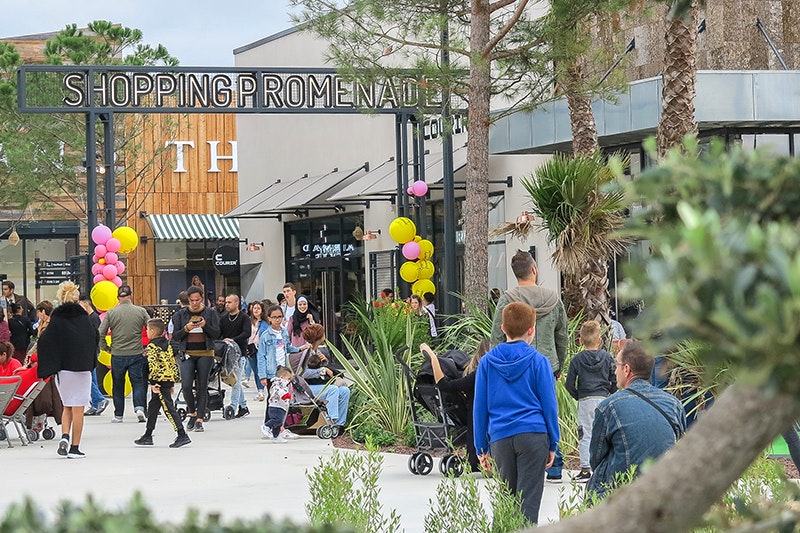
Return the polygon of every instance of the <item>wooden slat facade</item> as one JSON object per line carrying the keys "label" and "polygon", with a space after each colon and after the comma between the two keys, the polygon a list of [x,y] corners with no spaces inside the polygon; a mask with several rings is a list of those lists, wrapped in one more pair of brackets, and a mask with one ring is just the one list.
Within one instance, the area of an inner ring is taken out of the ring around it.
{"label": "wooden slat facade", "polygon": [[[142,210],[150,214],[223,214],[233,209],[238,204],[238,173],[231,172],[232,160],[224,159],[218,161],[219,172],[208,172],[211,165],[209,141],[220,141],[217,150],[219,156],[230,156],[232,149],[228,141],[236,141],[236,118],[234,114],[203,115],[199,114],[182,115],[151,115],[152,125],[142,134],[142,150],[146,153],[148,148],[158,155],[158,161],[135,182],[129,183],[127,192],[129,218],[119,222],[135,229],[140,236],[148,237],[148,241],[140,244],[126,259],[127,281],[133,288],[136,302],[140,304],[156,304],[158,291],[156,286],[155,243],[151,229],[146,219],[138,215]],[[175,172],[177,161],[177,150],[175,146],[163,149],[167,141],[194,141],[194,147],[183,147],[185,172]],[[138,161],[146,161],[148,157],[140,157]],[[135,212],[130,207],[135,205],[139,206]]]}

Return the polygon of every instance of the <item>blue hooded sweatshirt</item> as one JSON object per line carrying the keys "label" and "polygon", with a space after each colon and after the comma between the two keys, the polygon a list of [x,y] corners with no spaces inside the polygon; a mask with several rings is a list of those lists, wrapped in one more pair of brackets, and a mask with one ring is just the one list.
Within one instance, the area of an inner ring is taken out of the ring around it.
{"label": "blue hooded sweatshirt", "polygon": [[523,433],[547,433],[549,438],[549,450],[554,451],[559,440],[558,413],[553,372],[549,360],[521,339],[500,344],[485,355],[479,363],[476,376],[474,410],[473,414],[475,447],[479,455],[489,453],[489,443]]}

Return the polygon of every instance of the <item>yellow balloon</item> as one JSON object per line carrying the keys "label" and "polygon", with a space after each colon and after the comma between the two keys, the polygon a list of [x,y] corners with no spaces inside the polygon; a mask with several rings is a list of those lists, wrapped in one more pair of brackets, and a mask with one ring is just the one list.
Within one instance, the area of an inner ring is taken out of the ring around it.
{"label": "yellow balloon", "polygon": [[418,279],[418,267],[416,261],[406,261],[400,266],[399,273],[401,278],[408,283],[412,283]]}
{"label": "yellow balloon", "polygon": [[414,223],[411,219],[404,217],[398,217],[391,222],[389,228],[389,233],[392,239],[401,244],[404,244],[414,239],[416,232],[416,227]]}
{"label": "yellow balloon", "polygon": [[101,350],[98,357],[98,361],[103,365],[109,367],[110,367],[111,363],[111,355],[108,351],[102,350]]}
{"label": "yellow balloon", "polygon": [[418,243],[423,240],[421,236],[415,234],[414,241]]}
{"label": "yellow balloon", "polygon": [[[113,395],[113,379],[110,370],[105,376],[103,382],[103,386],[105,390],[108,395]],[[129,378],[129,375],[126,373],[124,389],[124,396],[128,396],[132,391],[132,385]]]}
{"label": "yellow balloon", "polygon": [[112,338],[110,334],[108,335],[106,335],[106,344],[110,347],[112,344]]}
{"label": "yellow balloon", "polygon": [[92,302],[97,309],[101,311],[106,311],[116,306],[118,302],[117,295],[118,287],[112,282],[107,280],[103,280],[94,285],[90,293],[90,297]]}
{"label": "yellow balloon", "polygon": [[420,251],[419,259],[423,260],[427,260],[431,258],[433,254],[434,250],[433,244],[430,240],[424,239],[419,241]]}
{"label": "yellow balloon", "polygon": [[127,226],[123,226],[113,230],[112,237],[120,241],[121,244],[120,253],[129,253],[137,247],[139,242],[139,237],[135,230]]}
{"label": "yellow balloon", "polygon": [[435,269],[434,265],[431,261],[423,260],[421,261],[417,261],[418,275],[418,279],[429,279],[434,276]]}
{"label": "yellow balloon", "polygon": [[420,279],[412,285],[412,292],[420,296],[427,292],[435,294],[436,290],[435,286],[431,280],[427,279]]}

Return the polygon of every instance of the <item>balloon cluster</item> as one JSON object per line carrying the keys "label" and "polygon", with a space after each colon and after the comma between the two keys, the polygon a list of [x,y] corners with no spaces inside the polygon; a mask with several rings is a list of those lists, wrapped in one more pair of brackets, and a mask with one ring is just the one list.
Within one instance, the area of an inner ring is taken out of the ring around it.
{"label": "balloon cluster", "polygon": [[405,217],[398,217],[391,222],[389,228],[389,234],[395,241],[402,245],[402,254],[408,260],[400,266],[399,272],[401,279],[412,284],[412,292],[421,296],[427,292],[436,293],[435,284],[431,280],[435,271],[434,265],[430,260],[434,251],[433,243],[416,235],[416,227],[413,221]]}
{"label": "balloon cluster", "polygon": [[125,265],[119,258],[118,253],[129,253],[135,249],[138,244],[138,236],[135,230],[126,226],[120,227],[113,231],[103,224],[97,226],[91,231],[91,238],[95,245],[92,260],[93,264],[91,270],[94,285],[90,294],[92,302],[98,310],[105,311],[117,305],[117,288],[123,284],[120,276],[125,270]]}
{"label": "balloon cluster", "polygon": [[428,184],[424,181],[418,180],[408,187],[407,192],[409,194],[417,197],[421,197],[426,195],[428,191]]}
{"label": "balloon cluster", "polygon": [[[98,361],[103,365],[107,367],[109,371],[106,374],[103,380],[103,387],[108,395],[113,395],[113,379],[111,371],[111,361],[112,355],[107,350],[101,350],[98,356]],[[124,392],[124,396],[128,396],[132,390],[132,384],[130,380],[130,375],[126,372],[125,377]],[[106,335],[106,342],[110,347],[112,340],[111,335]]]}

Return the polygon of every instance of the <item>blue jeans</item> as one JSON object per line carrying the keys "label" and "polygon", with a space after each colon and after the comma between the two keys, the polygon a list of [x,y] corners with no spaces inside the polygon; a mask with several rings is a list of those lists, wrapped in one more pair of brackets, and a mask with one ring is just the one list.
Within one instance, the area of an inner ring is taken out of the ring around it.
{"label": "blue jeans", "polygon": [[145,410],[147,403],[147,392],[146,379],[144,375],[145,366],[147,359],[141,355],[112,355],[111,366],[111,370],[113,383],[112,394],[114,405],[114,415],[117,417],[122,417],[124,413],[125,401],[125,395],[124,391],[125,383],[125,375],[128,374],[132,386],[133,402],[134,408]]}
{"label": "blue jeans", "polygon": [[100,390],[98,384],[96,369],[93,369],[91,374],[92,378],[91,393],[91,407],[95,409],[99,407],[100,402],[104,399],[104,396]]}
{"label": "blue jeans", "polygon": [[563,462],[563,457],[558,446],[557,445],[555,452],[555,458],[553,464],[550,468],[546,469],[547,476],[560,478],[562,476]]}
{"label": "blue jeans", "polygon": [[263,391],[265,387],[261,382],[261,380],[258,374],[258,367],[257,360],[255,356],[247,356],[246,358],[252,370],[256,386],[258,391]]}
{"label": "blue jeans", "polygon": [[246,407],[247,403],[244,394],[242,385],[243,375],[243,367],[247,357],[241,357],[235,368],[237,379],[236,383],[231,390],[231,402],[230,404],[234,409],[238,407]]}
{"label": "blue jeans", "polygon": [[309,387],[316,396],[327,401],[327,411],[330,418],[338,425],[345,425],[346,422],[350,396],[351,393],[348,387],[331,385],[309,385]]}

